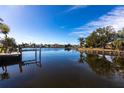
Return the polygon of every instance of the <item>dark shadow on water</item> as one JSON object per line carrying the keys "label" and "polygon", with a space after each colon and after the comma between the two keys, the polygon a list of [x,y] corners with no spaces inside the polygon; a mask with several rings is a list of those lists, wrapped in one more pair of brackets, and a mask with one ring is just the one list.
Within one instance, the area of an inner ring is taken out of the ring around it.
{"label": "dark shadow on water", "polygon": [[[119,56],[110,56],[95,54],[91,54],[80,52],[80,56],[79,63],[85,63],[83,62],[87,63],[92,70],[94,72],[98,75],[103,76],[110,78],[113,78],[113,76],[118,75],[118,76],[123,78],[124,80],[124,58],[123,58]],[[108,57],[110,58],[107,58]]]}
{"label": "dark shadow on water", "polygon": [[[41,68],[42,67],[41,60],[41,55],[39,52],[39,60],[38,58],[36,58],[33,60],[28,60],[22,61],[21,56],[0,56],[0,67],[1,67],[3,72],[1,73],[0,74],[0,80],[3,80],[11,78],[10,76],[7,68],[10,66],[14,65],[18,65],[20,73],[23,73],[23,66],[29,65],[33,64],[36,65],[36,66]],[[38,55],[36,56],[34,57],[37,57]]]}

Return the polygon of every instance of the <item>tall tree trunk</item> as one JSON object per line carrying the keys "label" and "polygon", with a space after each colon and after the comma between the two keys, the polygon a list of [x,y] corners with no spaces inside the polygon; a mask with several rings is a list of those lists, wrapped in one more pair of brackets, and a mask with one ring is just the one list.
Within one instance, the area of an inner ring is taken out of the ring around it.
{"label": "tall tree trunk", "polygon": [[7,39],[7,34],[5,34],[5,39]]}
{"label": "tall tree trunk", "polygon": [[8,48],[7,36],[7,34],[5,34],[5,43],[6,41],[4,53],[6,53]]}

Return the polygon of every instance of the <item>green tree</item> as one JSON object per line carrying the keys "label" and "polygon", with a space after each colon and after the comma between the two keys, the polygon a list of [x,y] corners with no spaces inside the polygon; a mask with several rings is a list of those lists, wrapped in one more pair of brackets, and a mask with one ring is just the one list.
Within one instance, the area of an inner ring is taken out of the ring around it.
{"label": "green tree", "polygon": [[123,28],[117,32],[116,35],[115,39],[112,43],[114,48],[119,50],[123,50],[124,48],[124,28]]}
{"label": "green tree", "polygon": [[122,30],[119,30],[117,34],[118,38],[122,39],[123,41],[124,39],[124,28],[120,29]]}
{"label": "green tree", "polygon": [[0,29],[1,33],[2,33],[6,36],[4,37],[7,38],[7,34],[9,33],[10,29],[5,23],[1,23],[0,25]]}
{"label": "green tree", "polygon": [[96,47],[105,48],[106,44],[110,42],[114,41],[115,37],[115,33],[114,29],[110,26],[105,27],[96,29],[96,31],[94,31],[90,34],[91,35],[87,37],[86,40],[86,45],[90,47],[93,46],[91,47]]}
{"label": "green tree", "polygon": [[[0,26],[2,24],[3,20],[4,19],[0,18]],[[3,33],[1,31],[0,29],[0,33]]]}
{"label": "green tree", "polygon": [[113,40],[113,44],[115,48],[115,49],[122,50],[123,48],[123,46],[124,42],[122,40],[118,39],[114,41]]}
{"label": "green tree", "polygon": [[110,26],[106,26],[108,27],[98,28],[96,31],[96,32],[98,36],[99,40],[98,38],[99,42],[99,46],[103,48],[105,48],[106,44],[113,41],[115,37],[115,33],[114,29]]}
{"label": "green tree", "polygon": [[79,38],[80,46],[80,47],[84,47],[83,46],[85,42],[84,38],[82,37]]}
{"label": "green tree", "polygon": [[[12,50],[10,51],[15,50],[16,50],[16,45],[17,47],[16,42],[14,38],[11,38],[7,37],[7,38],[0,41],[0,42],[3,46],[4,53],[8,52],[7,51],[7,49]],[[2,50],[1,51],[2,53]]]}
{"label": "green tree", "polygon": [[86,47],[96,47],[97,45],[96,46],[97,42],[96,44],[97,40],[97,35],[95,31],[91,33],[90,36],[89,35],[86,39]]}

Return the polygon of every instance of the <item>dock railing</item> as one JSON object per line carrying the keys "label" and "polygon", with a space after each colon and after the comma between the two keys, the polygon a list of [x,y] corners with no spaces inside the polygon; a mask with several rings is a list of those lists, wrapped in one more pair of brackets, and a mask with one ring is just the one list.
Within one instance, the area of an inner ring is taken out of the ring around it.
{"label": "dock railing", "polygon": [[[38,59],[38,50],[39,52],[39,61],[41,61],[41,48],[24,48],[20,47],[19,50],[21,56],[21,60],[23,60],[22,55],[23,52],[30,52],[30,51],[35,53],[34,57],[35,55],[35,59],[32,61],[36,61],[37,63]],[[28,61],[27,59],[26,61]]]}

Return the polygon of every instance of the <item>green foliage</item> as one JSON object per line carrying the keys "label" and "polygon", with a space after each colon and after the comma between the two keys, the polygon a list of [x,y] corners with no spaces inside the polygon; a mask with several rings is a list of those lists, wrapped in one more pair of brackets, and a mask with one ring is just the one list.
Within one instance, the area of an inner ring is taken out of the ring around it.
{"label": "green foliage", "polygon": [[5,36],[6,39],[7,37],[8,32],[9,34],[10,29],[6,24],[2,23],[0,25],[0,32],[4,34]]}
{"label": "green foliage", "polygon": [[91,47],[96,48],[96,47],[105,48],[106,44],[110,42],[114,41],[114,40],[116,36],[114,29],[110,26],[105,27],[96,29],[96,31],[93,31],[86,39],[86,45],[87,47]]}
{"label": "green foliage", "polygon": [[85,41],[83,37],[81,37],[78,39],[80,43],[80,47],[83,47]]}
{"label": "green foliage", "polygon": [[124,27],[123,29],[118,31],[117,36],[116,40],[117,39],[121,39],[119,40],[124,41]]}
{"label": "green foliage", "polygon": [[124,38],[117,38],[112,42],[114,49],[123,50],[124,50]]}
{"label": "green foliage", "polygon": [[115,39],[112,43],[114,48],[119,50],[123,50],[124,48],[124,28],[120,30],[116,33],[116,38]]}
{"label": "green foliage", "polygon": [[7,52],[7,49],[15,50],[16,48],[16,43],[14,38],[10,38],[8,37],[0,41],[1,45],[2,43],[2,47],[4,50],[4,52]]}
{"label": "green foliage", "polygon": [[86,47],[97,47],[96,43],[98,40],[96,32],[95,31],[91,33],[91,35],[86,38]]}
{"label": "green foliage", "polygon": [[11,38],[7,37],[7,33],[8,34],[10,30],[9,26],[2,22],[4,21],[1,17],[0,19],[0,33],[4,34],[5,36],[5,37],[3,40],[1,37],[0,42],[0,52],[4,51],[5,53],[8,49],[12,48],[10,49],[14,49],[16,47],[16,43],[14,38]]}

